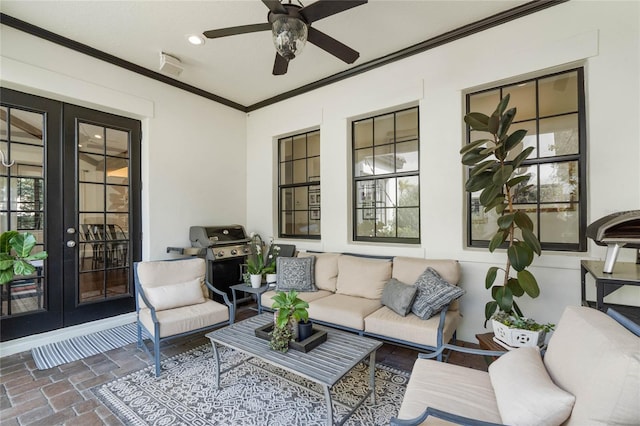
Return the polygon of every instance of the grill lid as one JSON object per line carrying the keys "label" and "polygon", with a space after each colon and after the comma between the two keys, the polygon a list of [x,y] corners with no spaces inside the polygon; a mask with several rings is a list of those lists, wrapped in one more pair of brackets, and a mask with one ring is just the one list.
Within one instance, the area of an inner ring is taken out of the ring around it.
{"label": "grill lid", "polygon": [[228,226],[190,226],[189,236],[192,247],[198,247],[205,248],[224,245],[241,244],[245,244],[250,241],[242,225],[230,225]]}

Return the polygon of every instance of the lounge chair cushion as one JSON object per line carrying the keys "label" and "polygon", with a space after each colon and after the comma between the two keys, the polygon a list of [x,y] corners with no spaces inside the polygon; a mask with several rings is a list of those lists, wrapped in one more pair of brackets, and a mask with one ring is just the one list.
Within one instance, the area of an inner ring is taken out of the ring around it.
{"label": "lounge chair cushion", "polygon": [[171,284],[155,287],[147,287],[144,291],[149,301],[157,311],[171,309],[179,307],[204,303],[206,299],[204,297],[201,289],[202,281],[199,277],[185,282],[175,284]]}

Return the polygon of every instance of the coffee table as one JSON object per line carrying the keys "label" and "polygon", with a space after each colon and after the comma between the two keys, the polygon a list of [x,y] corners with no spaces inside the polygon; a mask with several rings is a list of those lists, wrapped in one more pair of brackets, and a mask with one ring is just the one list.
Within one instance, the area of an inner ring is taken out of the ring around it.
{"label": "coffee table", "polygon": [[268,341],[255,336],[255,329],[273,321],[273,313],[265,313],[211,332],[205,335],[211,340],[216,359],[215,376],[216,387],[220,387],[220,375],[236,367],[235,365],[221,373],[219,356],[217,345],[222,345],[247,354],[315,382],[323,388],[327,409],[327,425],[333,425],[334,421],[330,390],[340,379],[360,362],[369,357],[369,390],[363,397],[337,424],[342,425],[367,398],[371,395],[371,404],[375,403],[375,360],[376,350],[383,344],[379,341],[342,331],[315,325],[314,328],[327,331],[327,341],[307,353],[291,350],[286,353],[270,350]]}

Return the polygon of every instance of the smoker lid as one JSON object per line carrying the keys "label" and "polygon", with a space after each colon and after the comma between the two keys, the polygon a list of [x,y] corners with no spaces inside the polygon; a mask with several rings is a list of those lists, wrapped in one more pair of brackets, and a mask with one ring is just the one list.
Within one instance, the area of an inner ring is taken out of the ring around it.
{"label": "smoker lid", "polygon": [[229,225],[227,226],[191,226],[189,234],[191,243],[193,247],[209,247],[217,245],[237,243],[245,243],[249,241],[249,239],[242,225]]}
{"label": "smoker lid", "polygon": [[623,246],[630,248],[640,248],[640,210],[633,210],[614,213],[598,219],[587,227],[586,235],[599,245],[607,245],[610,243],[627,243]]}

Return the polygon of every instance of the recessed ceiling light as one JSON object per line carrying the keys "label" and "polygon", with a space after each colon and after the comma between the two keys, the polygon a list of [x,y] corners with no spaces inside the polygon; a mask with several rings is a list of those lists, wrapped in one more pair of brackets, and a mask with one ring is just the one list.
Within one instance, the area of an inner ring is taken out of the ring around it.
{"label": "recessed ceiling light", "polygon": [[102,139],[102,135],[98,134],[96,134],[93,136],[97,139]]}
{"label": "recessed ceiling light", "polygon": [[193,34],[192,35],[188,35],[187,38],[188,42],[192,44],[193,45],[202,45],[205,43],[205,39],[201,35]]}

